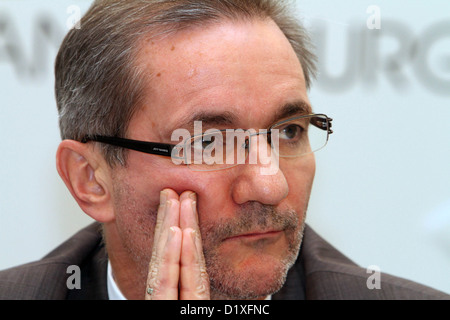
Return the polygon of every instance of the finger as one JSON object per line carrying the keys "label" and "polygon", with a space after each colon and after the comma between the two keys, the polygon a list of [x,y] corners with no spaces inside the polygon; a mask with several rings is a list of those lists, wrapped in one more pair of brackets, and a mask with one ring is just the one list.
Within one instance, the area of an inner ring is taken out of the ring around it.
{"label": "finger", "polygon": [[195,192],[191,191],[186,191],[182,193],[179,198],[181,202],[186,199],[193,199],[191,200],[195,201],[197,200],[197,196]]}
{"label": "finger", "polygon": [[199,224],[198,212],[197,208],[196,195],[194,194],[189,197],[190,200],[185,200],[179,205],[181,206],[180,211],[180,226],[182,230],[189,228],[194,229],[196,237],[195,238],[195,244],[199,255],[203,260],[203,253],[202,242]]}
{"label": "finger", "polygon": [[180,259],[182,239],[182,233],[180,227],[172,226],[167,233],[167,238],[163,249],[159,256],[151,261],[147,282],[145,298],[147,300],[178,300],[180,268]]}
{"label": "finger", "polygon": [[182,230],[187,228],[191,228],[195,230],[195,231],[199,231],[199,221],[197,213],[196,204],[196,194],[192,192],[184,192],[180,197],[180,226]]}
{"label": "finger", "polygon": [[195,193],[189,196],[189,198],[184,198],[180,206],[180,226],[182,230],[190,228],[195,231],[194,235],[196,235],[195,240],[195,247],[197,251],[198,257],[203,261],[204,259],[203,252],[201,235],[200,231],[198,213],[197,206],[197,202],[195,201],[196,197]]}
{"label": "finger", "polygon": [[160,192],[160,202],[157,213],[157,217],[154,234],[153,241],[153,243],[156,243],[157,239],[159,239],[161,234],[161,228],[164,216],[165,208],[166,203],[168,199],[168,191],[164,190]]}
{"label": "finger", "polygon": [[[180,226],[182,229],[191,228],[195,231],[195,243],[197,251],[199,255],[199,258],[203,259],[203,252],[201,234],[199,224],[198,212],[197,207],[197,202],[195,201],[187,202],[189,201],[185,201],[181,204],[180,219]],[[194,197],[190,197],[190,199],[197,199],[194,193]]]}
{"label": "finger", "polygon": [[180,263],[181,261],[180,276],[180,299],[184,300],[201,299],[209,299],[210,295],[209,278],[206,269],[203,253],[196,202],[196,194],[192,192],[185,192],[180,197],[180,226],[183,231],[182,245]]}
{"label": "finger", "polygon": [[180,228],[183,230],[189,228],[193,229],[196,231],[200,230],[199,229],[199,225],[196,207],[197,203],[196,202],[189,199],[190,200],[184,200],[184,201],[180,203]]}
{"label": "finger", "polygon": [[149,291],[146,292],[146,299],[178,299],[179,268],[181,247],[181,231],[178,227],[179,223],[179,206],[178,195],[173,191],[168,189],[161,192],[157,219],[153,241],[152,255],[149,267],[149,271],[147,281]]}
{"label": "finger", "polygon": [[164,206],[164,210],[161,214],[163,215],[158,237],[155,236],[152,255],[152,259],[161,259],[161,256],[166,245],[167,240],[170,232],[170,227],[179,227],[179,215],[180,217],[179,211],[180,205],[177,200],[172,199],[167,201]]}
{"label": "finger", "polygon": [[167,201],[172,199],[177,200],[178,200],[178,196],[173,190],[167,189],[165,189],[160,192],[160,202],[157,213],[157,217],[154,234],[154,243],[159,239],[161,235],[161,231],[164,219],[166,215],[165,216],[166,205]]}
{"label": "finger", "polygon": [[188,228],[183,230],[181,253],[180,264],[181,262],[180,275],[180,300],[206,300],[210,299],[210,290],[209,277],[207,273],[202,250],[196,245],[201,242],[201,240],[198,232],[190,228]]}
{"label": "finger", "polygon": [[204,265],[204,259],[202,243],[198,217],[197,204],[195,200],[197,195],[193,194],[190,194],[189,198],[185,198],[180,205],[180,226],[182,230],[188,229],[192,229],[194,232],[194,244],[195,246],[197,259],[199,259],[200,263]]}

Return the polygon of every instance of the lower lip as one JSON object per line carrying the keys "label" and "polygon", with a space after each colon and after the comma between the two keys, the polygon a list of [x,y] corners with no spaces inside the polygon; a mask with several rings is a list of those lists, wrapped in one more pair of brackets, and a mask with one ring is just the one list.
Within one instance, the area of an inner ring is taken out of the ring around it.
{"label": "lower lip", "polygon": [[231,237],[226,239],[227,240],[243,240],[250,241],[263,240],[267,240],[276,239],[281,236],[282,232],[283,231],[274,231],[272,232],[262,233],[248,234]]}

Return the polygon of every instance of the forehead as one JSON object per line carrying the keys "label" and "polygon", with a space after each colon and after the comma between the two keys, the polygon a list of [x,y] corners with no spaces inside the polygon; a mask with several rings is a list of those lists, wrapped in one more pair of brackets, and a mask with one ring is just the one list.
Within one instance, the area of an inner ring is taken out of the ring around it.
{"label": "forehead", "polygon": [[304,107],[309,105],[303,71],[299,61],[289,42],[275,23],[270,20],[262,21],[257,20],[242,22],[224,22],[210,25],[202,29],[198,28],[185,30],[163,39],[146,41],[143,45],[138,61],[147,78],[147,85],[142,107],[130,124],[130,129],[134,134],[166,136],[171,134],[173,130],[191,125],[197,114],[201,115],[201,119],[216,119],[219,124],[235,127],[257,127],[270,125],[270,121],[287,105],[302,102]]}

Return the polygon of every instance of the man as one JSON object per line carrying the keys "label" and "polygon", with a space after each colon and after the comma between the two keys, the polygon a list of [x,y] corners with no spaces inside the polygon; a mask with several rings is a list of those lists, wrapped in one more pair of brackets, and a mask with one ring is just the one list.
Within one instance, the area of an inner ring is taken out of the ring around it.
{"label": "man", "polygon": [[[231,0],[96,1],[81,21],[81,29],[71,30],[62,45],[56,61],[56,93],[62,138],[57,154],[57,171],[82,210],[99,223],[86,228],[40,261],[0,272],[0,298],[29,299],[173,299],[345,299],[368,298],[400,299],[449,298],[445,294],[426,287],[386,275],[381,276],[381,290],[370,290],[367,285],[368,275],[315,234],[304,222],[315,171],[314,151],[325,145],[331,133],[331,119],[324,115],[314,114],[307,94],[315,69],[307,35],[279,1]],[[248,130],[242,143],[219,139],[231,130]],[[69,284],[68,266],[79,266],[81,283],[73,289]],[[177,130],[193,134],[186,139],[177,140]],[[193,132],[199,123],[202,127],[199,136]],[[236,160],[243,151],[244,163]]]}

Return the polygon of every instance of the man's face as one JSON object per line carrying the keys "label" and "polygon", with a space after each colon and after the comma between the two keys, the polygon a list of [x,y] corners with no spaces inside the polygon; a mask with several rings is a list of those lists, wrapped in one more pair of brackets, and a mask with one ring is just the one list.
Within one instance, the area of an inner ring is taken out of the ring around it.
{"label": "man's face", "polygon": [[[280,158],[279,171],[272,175],[262,174],[260,164],[246,164],[225,170],[212,172],[196,172],[183,165],[177,166],[168,158],[130,151],[127,166],[114,171],[114,191],[116,226],[121,241],[132,259],[142,267],[142,278],[146,276],[151,255],[152,241],[160,191],[169,187],[180,194],[187,190],[196,192],[200,227],[208,273],[211,279],[212,293],[244,298],[265,296],[279,289],[290,266],[295,260],[299,249],[306,210],[315,172],[314,155],[309,155],[297,158]],[[273,22],[258,21],[237,23],[223,23],[180,32],[164,39],[144,42],[138,63],[143,67],[148,78],[148,85],[142,109],[132,117],[127,136],[131,139],[176,144],[180,141],[171,141],[171,135],[177,129],[193,129],[194,120],[203,120],[203,129],[266,129],[276,122],[306,112],[291,106],[309,105],[302,68],[289,42]]]}

